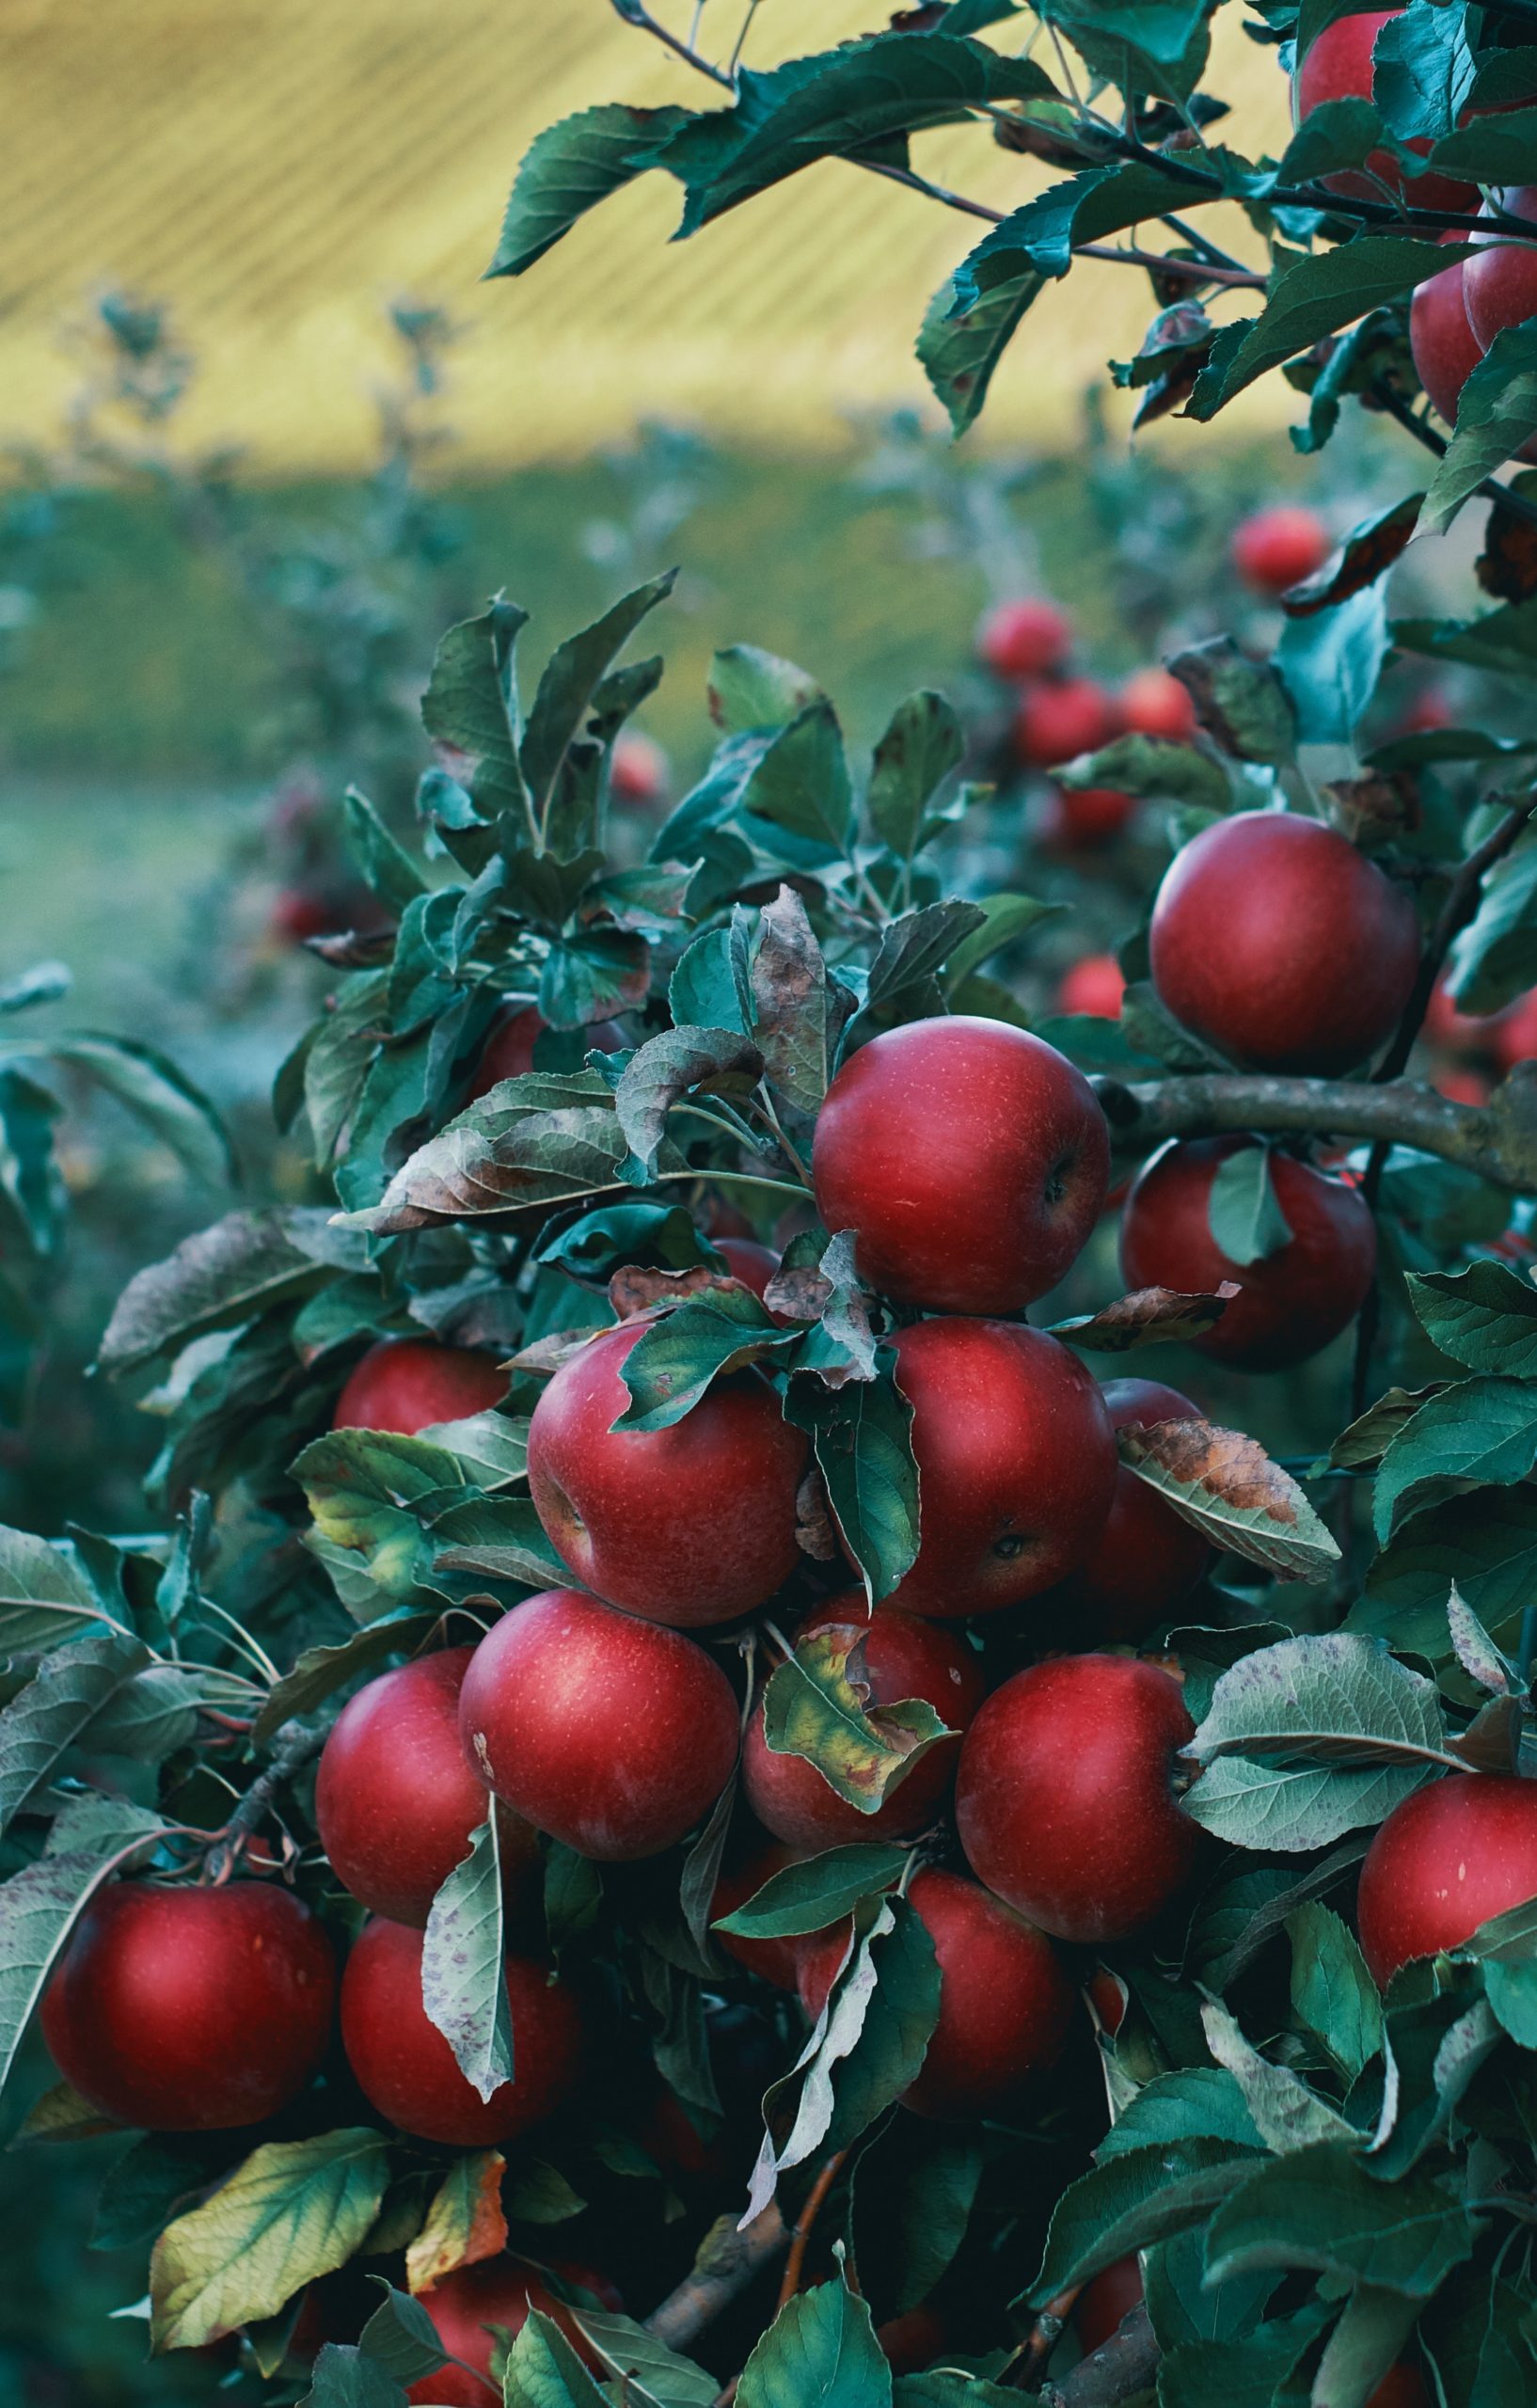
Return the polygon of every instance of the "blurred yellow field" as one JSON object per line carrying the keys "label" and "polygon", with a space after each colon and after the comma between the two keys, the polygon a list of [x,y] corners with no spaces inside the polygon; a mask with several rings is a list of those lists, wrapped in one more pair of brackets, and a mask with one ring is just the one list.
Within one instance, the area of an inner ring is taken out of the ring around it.
{"label": "blurred yellow field", "polygon": [[[272,474],[357,467],[372,441],[371,387],[385,360],[380,306],[403,293],[447,305],[469,328],[458,356],[455,416],[471,459],[489,467],[578,452],[649,415],[707,419],[718,436],[822,445],[838,440],[844,412],[924,398],[911,346],[926,301],[975,230],[911,196],[838,164],[824,165],[681,247],[668,246],[676,188],[655,177],[612,202],[521,283],[479,284],[517,158],[542,125],[600,98],[698,101],[706,88],[596,0],[355,1],[321,9],[306,1],[15,0],[0,24],[0,301],[7,346],[0,434],[40,437],[55,422],[72,378],[59,323],[103,281],[167,301],[203,364],[187,434],[243,442],[253,466]],[[1063,435],[1085,379],[1135,347],[1149,309],[1143,277],[1109,266],[1039,304],[1038,341],[1018,345],[998,380],[988,423],[993,438]],[[853,33],[872,22],[871,0],[768,0],[753,32],[759,63]],[[1034,191],[1043,173],[963,132],[930,137],[922,163],[998,206]],[[1220,82],[1273,146],[1286,127],[1286,88],[1271,52],[1254,48],[1224,11]],[[726,47],[737,14],[709,0],[704,40]],[[1231,424],[1275,423],[1278,404],[1268,391]]]}

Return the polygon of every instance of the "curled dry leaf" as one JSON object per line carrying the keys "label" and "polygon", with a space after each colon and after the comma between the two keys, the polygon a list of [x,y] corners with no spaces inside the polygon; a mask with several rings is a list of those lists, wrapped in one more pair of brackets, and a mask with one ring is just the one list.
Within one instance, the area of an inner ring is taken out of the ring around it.
{"label": "curled dry leaf", "polygon": [[1424,493],[1414,492],[1352,531],[1316,573],[1287,590],[1280,606],[1290,618],[1306,617],[1334,607],[1376,581],[1403,551],[1417,531]]}
{"label": "curled dry leaf", "polygon": [[912,1699],[874,1705],[864,1663],[868,1624],[852,1623],[818,1627],[773,1673],[765,1691],[764,1732],[771,1751],[803,1756],[814,1765],[838,1795],[864,1814],[875,1814],[924,1748],[951,1734],[926,1701]]}
{"label": "curled dry leaf", "polygon": [[1212,1293],[1188,1293],[1163,1287],[1151,1287],[1130,1292],[1092,1315],[1081,1316],[1051,1326],[1049,1334],[1096,1352],[1121,1352],[1159,1342],[1187,1342],[1212,1329],[1222,1317],[1228,1303],[1241,1292],[1237,1282],[1222,1282]]}
{"label": "curled dry leaf", "polygon": [[797,1267],[784,1267],[775,1273],[767,1285],[763,1300],[769,1311],[795,1321],[814,1323],[820,1319],[832,1292],[832,1284],[816,1266],[804,1265]]}
{"label": "curled dry leaf", "polygon": [[837,1534],[832,1519],[825,1482],[815,1465],[805,1475],[797,1493],[797,1543],[801,1551],[818,1562],[837,1560],[839,1553]]}
{"label": "curled dry leaf", "polygon": [[1364,836],[1399,834],[1418,830],[1423,814],[1418,779],[1409,770],[1383,771],[1378,769],[1354,779],[1332,782],[1323,787],[1330,822],[1353,843]]}
{"label": "curled dry leaf", "polygon": [[622,1322],[669,1307],[700,1294],[743,1292],[743,1283],[728,1275],[714,1272],[707,1265],[695,1265],[677,1272],[626,1264],[613,1274],[609,1284],[609,1301]]}
{"label": "curled dry leaf", "polygon": [[599,1334],[603,1324],[550,1332],[520,1351],[502,1368],[541,1377],[551,1375],[581,1350],[592,1339]]}
{"label": "curled dry leaf", "polygon": [[361,931],[350,929],[335,934],[307,937],[303,946],[331,967],[342,969],[370,969],[388,964],[393,958],[398,932],[392,925]]}
{"label": "curled dry leaf", "polygon": [[452,2166],[429,2206],[423,2227],[406,2250],[407,2283],[413,2294],[424,2293],[455,2270],[499,2255],[508,2246],[509,2229],[501,2204],[501,2185],[507,2161],[498,2149],[486,2149],[465,2155]]}
{"label": "curled dry leaf", "polygon": [[1250,1437],[1193,1418],[1120,1430],[1117,1441],[1122,1461],[1215,1545],[1262,1565],[1284,1578],[1323,1579],[1340,1551],[1296,1482]]}

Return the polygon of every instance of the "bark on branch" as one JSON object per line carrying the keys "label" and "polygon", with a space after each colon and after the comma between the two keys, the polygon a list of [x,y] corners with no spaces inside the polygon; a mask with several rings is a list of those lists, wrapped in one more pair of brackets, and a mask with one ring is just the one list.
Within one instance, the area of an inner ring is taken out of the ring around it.
{"label": "bark on branch", "polygon": [[1059,2383],[1048,2383],[1038,2394],[1040,2408],[1112,2408],[1151,2386],[1161,2355],[1145,2304],[1139,2303],[1125,2318],[1117,2331]]}
{"label": "bark on branch", "polygon": [[776,2205],[771,2203],[744,2229],[738,2229],[733,2218],[721,2217],[706,2236],[690,2273],[646,2320],[646,2330],[671,2349],[682,2352],[760,2273],[789,2246],[791,2236]]}
{"label": "bark on branch", "polygon": [[1124,1149],[1150,1149],[1169,1138],[1251,1132],[1260,1134],[1315,1133],[1403,1145],[1438,1156],[1510,1191],[1537,1193],[1537,1063],[1520,1065],[1497,1089],[1485,1108],[1453,1102],[1420,1083],[1403,1080],[1369,1084],[1233,1072],[1174,1076],[1160,1081],[1130,1084],[1103,1076],[1093,1081],[1116,1143]]}

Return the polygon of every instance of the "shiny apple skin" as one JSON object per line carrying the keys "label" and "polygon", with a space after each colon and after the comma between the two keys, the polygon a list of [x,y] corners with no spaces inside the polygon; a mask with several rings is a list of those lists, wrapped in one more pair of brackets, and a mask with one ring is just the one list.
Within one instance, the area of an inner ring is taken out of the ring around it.
{"label": "shiny apple skin", "polygon": [[1362,1866],[1357,1897],[1357,1923],[1362,1951],[1373,1978],[1383,1989],[1402,1964],[1460,1946],[1482,1924],[1537,1895],[1537,1782],[1511,1776],[1450,1774],[1413,1793],[1391,1812],[1375,1835]]}
{"label": "shiny apple skin", "polygon": [[1376,1242],[1373,1217],[1355,1188],[1280,1151],[1271,1154],[1272,1185],[1292,1236],[1276,1254],[1248,1265],[1234,1265],[1222,1254],[1211,1233],[1208,1199],[1220,1163],[1253,1141],[1242,1136],[1177,1142],[1151,1158],[1133,1184],[1122,1216],[1120,1261],[1129,1288],[1164,1285],[1187,1292],[1212,1292],[1223,1280],[1241,1284],[1219,1323],[1193,1342],[1203,1354],[1244,1370],[1277,1370],[1308,1359],[1347,1327],[1370,1292],[1375,1270]]}
{"label": "shiny apple skin", "polygon": [[[1081,1619],[1082,1632],[1099,1644],[1134,1641],[1165,1619],[1199,1583],[1212,1560],[1212,1550],[1199,1532],[1124,1465],[1118,1470],[1115,1497],[1104,1527],[1089,1557],[1063,1585],[1061,1602]],[[1168,1419],[1202,1418],[1199,1407],[1180,1392],[1154,1381],[1131,1378],[1103,1384],[1102,1394],[1114,1428],[1149,1427]]]}
{"label": "shiny apple skin", "polygon": [[514,2078],[483,2100],[458,2067],[449,2041],[427,2018],[421,1992],[422,1931],[375,1917],[355,1941],[344,1972],[341,1998],[341,2036],[352,2072],[373,2109],[402,2131],[422,2139],[468,2147],[493,2147],[531,2130],[556,2111],[572,2093],[580,2076],[584,2051],[583,2017],[575,1994],[545,1962],[509,1954],[504,1962],[514,2041]]}
{"label": "shiny apple skin", "polygon": [[600,1334],[555,1373],[536,1403],[529,1434],[528,1465],[532,1499],[549,1541],[576,1576],[611,1605],[680,1629],[730,1621],[765,1604],[803,1561],[797,1541],[797,1494],[807,1462],[807,1439],[784,1419],[777,1393],[753,1369],[714,1382],[702,1402],[673,1426],[644,1433],[612,1428],[632,1402],[620,1368],[649,1324],[630,1323]]}
{"label": "shiny apple skin", "polygon": [[912,1022],[883,1033],[855,1053],[833,1080],[817,1118],[813,1166],[817,1210],[830,1233],[853,1228],[861,1275],[884,1295],[930,1309],[973,1314],[1017,1312],[1056,1284],[1083,1248],[1102,1208],[1109,1177],[1109,1143],[1103,1115],[1089,1083],[1056,1049],[1004,1022],[959,1015]]}
{"label": "shiny apple skin", "polygon": [[1249,812],[1216,822],[1180,849],[1160,885],[1149,930],[1150,976],[1160,1002],[1183,1026],[1238,1063],[1267,1071],[1328,1076],[1347,1071],[1379,1051],[1395,1030],[1411,997],[1422,950],[1417,915],[1405,893],[1338,832],[1289,812]]}
{"label": "shiny apple skin", "polygon": [[333,1428],[365,1428],[412,1435],[434,1424],[467,1418],[498,1405],[507,1394],[508,1375],[489,1354],[422,1339],[404,1339],[381,1340],[364,1354],[345,1382],[333,1415]]}
{"label": "shiny apple skin", "polygon": [[920,1543],[916,1559],[885,1603],[939,1621],[990,1613],[1039,1595],[1085,1560],[1102,1531],[1114,1499],[1119,1467],[1112,1424],[1100,1389],[1080,1359],[1055,1339],[1020,1324],[949,1317],[911,1324],[895,1339],[897,1386],[914,1406],[911,1434],[920,1484]]}
{"label": "shiny apple skin", "polygon": [[1435,409],[1449,426],[1455,424],[1461,389],[1483,353],[1468,319],[1463,262],[1458,261],[1422,282],[1415,291],[1410,310],[1410,349],[1421,384]]}
{"label": "shiny apple skin", "polygon": [[869,1616],[863,1592],[850,1592],[816,1609],[800,1626],[796,1640],[840,1626],[859,1634],[848,1677],[868,1686],[871,1704],[878,1706],[922,1698],[958,1735],[934,1744],[898,1782],[874,1814],[866,1814],[840,1797],[808,1759],[769,1750],[765,1732],[765,1705],[760,1700],[748,1725],[742,1758],[742,1784],[747,1802],[760,1824],[789,1846],[809,1853],[840,1845],[911,1836],[934,1822],[953,1781],[962,1734],[983,1700],[984,1681],[978,1658],[959,1635],[897,1608],[881,1605]]}
{"label": "shiny apple skin", "polygon": [[1016,1674],[990,1696],[963,1741],[956,1800],[957,1828],[969,1863],[984,1884],[1043,1931],[1068,1941],[1097,1943],[1121,1938],[1152,1921],[1180,1891],[1195,1866],[1199,1830],[1176,1805],[1171,1782],[1174,1759],[1195,1732],[1178,1684],[1166,1671],[1126,1656],[1086,1655],[1051,1659]]}
{"label": "shiny apple skin", "polygon": [[[466,1762],[459,1737],[459,1695],[473,1650],[463,1646],[424,1656],[372,1680],[348,1702],[327,1737],[316,1777],[315,1814],[320,1840],[339,1881],[371,1911],[396,1922],[424,1926],[436,1891],[468,1851],[471,1832],[487,1820],[493,1801]],[[511,1900],[538,1882],[541,1860],[535,1832],[504,1806],[498,1809],[503,1889]]]}
{"label": "shiny apple skin", "polygon": [[731,1775],[737,1754],[738,1715],[735,1692],[718,1663],[690,1639],[658,1623],[622,1613],[578,1591],[540,1592],[514,1608],[483,1639],[465,1675],[460,1700],[460,1737],[467,1764],[523,1819],[587,1857],[616,1862],[656,1855],[681,1839],[713,1806]]}
{"label": "shiny apple skin", "polygon": [[295,1896],[275,1883],[237,1879],[219,1886],[172,1885],[133,1879],[111,1883],[87,1906],[53,1973],[41,2005],[41,2030],[61,2075],[98,2111],[125,2125],[169,2132],[235,2129],[260,2122],[292,2103],[316,2071],[332,2030],[336,1991],[335,1956],[322,1925]]}

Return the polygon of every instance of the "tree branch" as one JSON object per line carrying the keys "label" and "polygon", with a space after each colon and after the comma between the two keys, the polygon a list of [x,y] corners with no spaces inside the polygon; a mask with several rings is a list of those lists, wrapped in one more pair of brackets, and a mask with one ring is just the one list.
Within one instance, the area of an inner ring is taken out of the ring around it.
{"label": "tree branch", "polygon": [[1145,2304],[1137,2303],[1114,2335],[1058,2383],[1048,2383],[1038,2395],[1042,2408],[1112,2408],[1151,2385],[1161,2355]]}
{"label": "tree branch", "polygon": [[646,2320],[646,2330],[671,2349],[682,2352],[787,2247],[791,2237],[777,2206],[772,2202],[743,2230],[730,2217],[719,2218],[702,2242],[693,2269]]}
{"label": "tree branch", "polygon": [[1468,1169],[1501,1188],[1537,1194],[1537,1065],[1522,1065],[1501,1085],[1486,1108],[1455,1103],[1416,1081],[1366,1084],[1234,1072],[1174,1076],[1161,1081],[1129,1084],[1104,1076],[1093,1081],[1116,1141],[1128,1149],[1152,1148],[1169,1138],[1246,1132],[1276,1134],[1315,1133],[1410,1146]]}
{"label": "tree branch", "polygon": [[[1409,404],[1386,384],[1372,383],[1369,399],[1438,458],[1449,449],[1447,441],[1416,414]],[[1537,502],[1518,495],[1492,475],[1482,479],[1475,490],[1480,497],[1500,504],[1529,524],[1537,524]]]}

